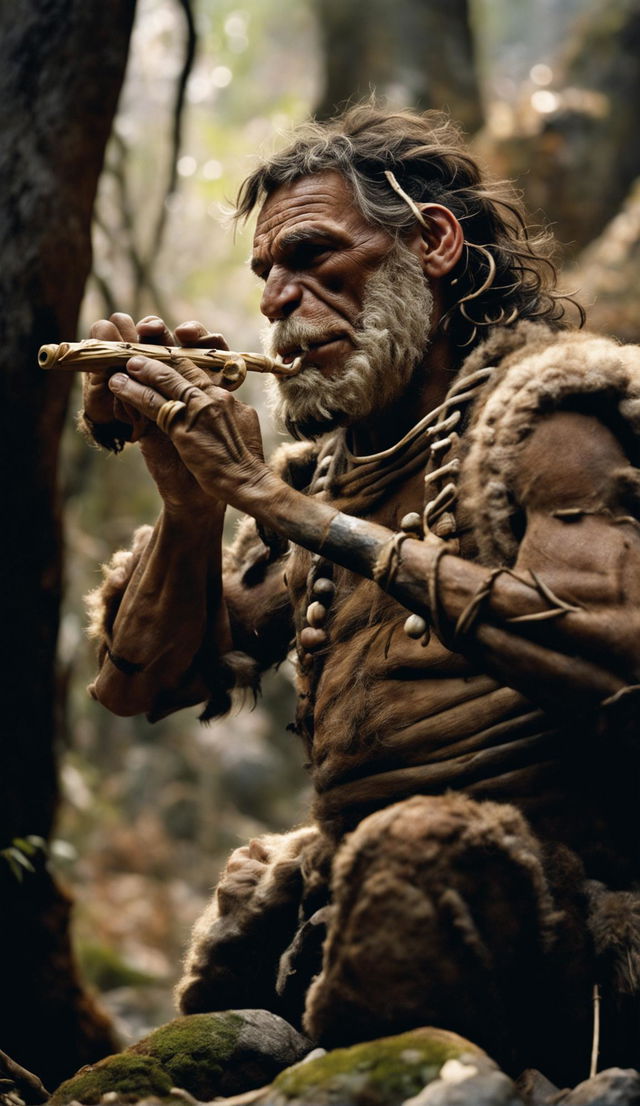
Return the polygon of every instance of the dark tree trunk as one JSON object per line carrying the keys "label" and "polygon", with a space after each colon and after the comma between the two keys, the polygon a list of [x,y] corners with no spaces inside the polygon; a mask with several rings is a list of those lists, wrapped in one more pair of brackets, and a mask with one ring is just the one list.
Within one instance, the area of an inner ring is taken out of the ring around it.
{"label": "dark tree trunk", "polygon": [[[135,0],[24,0],[20,5],[3,0],[0,9],[0,123],[3,175],[0,197],[0,346],[5,398],[0,406],[4,452],[4,531],[0,547],[3,587],[3,743],[0,758],[0,850],[18,836],[50,834],[56,803],[55,743],[58,708],[56,692],[55,657],[61,586],[61,545],[57,477],[58,449],[71,381],[62,374],[45,374],[35,365],[39,344],[74,337],[84,284],[90,268],[90,221],[99,174],[124,72]],[[69,946],[67,901],[43,866],[19,883],[0,857],[0,980],[0,1047],[52,1085],[80,1064],[108,1051],[113,1043],[106,1023],[80,990]]]}
{"label": "dark tree trunk", "polygon": [[541,210],[554,225],[556,235],[571,255],[576,253],[602,231],[626,197],[633,180],[640,174],[640,144],[637,137],[637,105],[640,99],[640,6],[637,0],[611,0],[606,4],[594,6],[576,26],[568,48],[550,64],[555,78],[547,91],[556,97],[556,108],[540,115],[535,133],[517,133],[482,150],[499,176],[516,177],[531,211]]}
{"label": "dark tree trunk", "polygon": [[566,287],[579,289],[580,298],[587,309],[587,325],[596,331],[630,343],[640,343],[640,312],[638,308],[638,291],[640,287],[640,180],[638,178],[621,210],[611,221],[598,239],[588,246],[578,258],[575,267],[563,275],[563,283]]}
{"label": "dark tree trunk", "polygon": [[325,86],[316,114],[321,118],[330,117],[346,100],[367,97],[373,89],[378,95],[423,109],[434,108],[447,109],[471,134],[480,126],[482,118],[467,0],[430,0],[395,0],[315,0],[324,46]]}

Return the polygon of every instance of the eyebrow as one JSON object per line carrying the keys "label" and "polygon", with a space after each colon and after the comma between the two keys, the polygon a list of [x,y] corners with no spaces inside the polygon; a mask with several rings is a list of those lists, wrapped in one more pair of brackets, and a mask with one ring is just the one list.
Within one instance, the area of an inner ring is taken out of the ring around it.
{"label": "eyebrow", "polygon": [[[305,227],[293,228],[276,239],[278,250],[286,253],[311,241],[320,242],[324,240],[328,243],[339,243],[348,241],[348,236],[337,229],[323,228],[315,225]],[[253,272],[259,275],[265,264],[261,259],[253,257],[250,262],[250,266]]]}

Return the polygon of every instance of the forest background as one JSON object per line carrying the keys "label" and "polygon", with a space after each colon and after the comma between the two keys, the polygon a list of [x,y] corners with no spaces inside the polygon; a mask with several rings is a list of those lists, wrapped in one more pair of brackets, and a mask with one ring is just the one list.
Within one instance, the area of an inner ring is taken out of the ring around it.
{"label": "forest background", "polygon": [[[259,349],[259,290],[246,265],[252,228],[232,236],[223,213],[258,155],[285,141],[287,129],[313,112],[326,118],[344,101],[372,93],[390,105],[446,108],[463,124],[476,153],[496,175],[515,177],[536,220],[550,220],[563,249],[564,287],[578,288],[592,327],[631,342],[640,338],[640,152],[636,118],[640,89],[640,0],[395,0],[113,0],[107,5],[90,0],[0,0],[1,242],[0,348],[2,352],[5,531],[0,547],[3,575],[3,738],[0,766],[0,1047],[54,1085],[72,1071],[173,1016],[171,993],[189,931],[230,848],[261,831],[285,829],[303,818],[309,793],[301,753],[287,727],[293,713],[290,666],[268,676],[258,704],[203,727],[192,709],[157,723],[113,717],[86,696],[94,661],[84,635],[82,596],[99,582],[99,565],[158,513],[159,501],[134,447],[117,458],[92,451],[74,430],[72,414],[79,407],[78,380],[36,368],[37,346],[86,334],[91,321],[114,310],[161,314],[171,325],[194,317],[225,333],[232,349]],[[241,396],[261,410],[267,448],[276,444],[259,381],[250,380]]]}

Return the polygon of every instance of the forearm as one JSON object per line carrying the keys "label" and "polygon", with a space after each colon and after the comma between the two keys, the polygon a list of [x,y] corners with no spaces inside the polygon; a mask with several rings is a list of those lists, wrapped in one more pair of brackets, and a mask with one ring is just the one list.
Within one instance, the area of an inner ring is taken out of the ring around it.
{"label": "forearm", "polygon": [[446,553],[435,562],[433,550],[421,542],[405,542],[395,579],[388,590],[403,604],[436,625],[453,649],[474,657],[489,672],[545,707],[588,711],[636,681],[632,657],[619,648],[621,623],[624,614],[567,601],[548,587],[543,578],[526,572],[494,571]]}
{"label": "forearm", "polygon": [[207,698],[207,689],[198,665],[198,658],[206,646],[209,651],[223,653],[231,647],[221,594],[221,537],[224,508],[214,504],[210,511],[188,519],[167,511],[163,512],[124,590],[111,628],[106,627],[101,669],[90,692],[113,712],[126,715],[158,710],[158,699],[165,699],[179,687],[186,701],[176,705],[186,705]]}
{"label": "forearm", "polygon": [[[491,570],[446,552],[446,546],[435,539],[426,541],[404,540],[398,547],[397,536],[383,526],[343,514],[331,506],[279,486],[268,476],[258,488],[247,492],[242,507],[287,535],[291,540],[367,578],[374,579],[409,610],[421,615],[429,626],[435,624],[453,648],[473,656],[491,673],[546,707],[570,706],[577,701],[584,710],[607,699],[637,680],[634,670],[633,626],[627,618],[628,649],[622,641],[621,614],[601,603],[581,605],[552,596],[525,570],[515,575],[505,571],[493,578]],[[488,586],[485,599],[476,602]]]}

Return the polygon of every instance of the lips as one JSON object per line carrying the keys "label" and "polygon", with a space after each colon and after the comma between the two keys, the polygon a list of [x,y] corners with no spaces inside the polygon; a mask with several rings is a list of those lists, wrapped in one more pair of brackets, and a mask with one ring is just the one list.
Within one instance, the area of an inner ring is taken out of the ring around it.
{"label": "lips", "polygon": [[300,346],[290,347],[282,351],[280,355],[284,364],[290,364],[298,357],[304,358],[308,353],[312,353],[316,351],[346,339],[344,334],[336,334],[327,336],[318,341],[310,342],[303,347]]}

